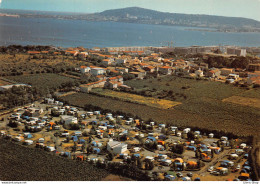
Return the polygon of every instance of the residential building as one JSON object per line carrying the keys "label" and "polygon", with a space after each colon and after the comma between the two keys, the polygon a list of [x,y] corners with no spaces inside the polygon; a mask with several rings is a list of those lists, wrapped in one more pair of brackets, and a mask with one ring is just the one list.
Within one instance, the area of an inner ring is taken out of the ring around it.
{"label": "residential building", "polygon": [[205,73],[206,78],[207,77],[214,78],[219,78],[221,73],[222,72],[218,69],[212,69],[208,71]]}
{"label": "residential building", "polygon": [[227,48],[227,54],[241,56],[245,57],[246,55],[247,54],[246,49],[231,48]]}
{"label": "residential building", "polygon": [[196,70],[195,73],[196,77],[203,77],[204,75],[203,76],[203,71],[201,70]]}
{"label": "residential building", "polygon": [[90,67],[85,66],[81,66],[79,69],[81,73],[89,73],[90,69]]}
{"label": "residential building", "polygon": [[78,123],[78,121],[76,117],[65,115],[61,115],[61,123],[65,124],[66,125],[73,123],[76,124]]}
{"label": "residential building", "polygon": [[127,144],[116,141],[109,141],[107,144],[107,150],[112,153],[115,154],[121,154],[127,151]]}
{"label": "residential building", "polygon": [[231,68],[223,68],[221,69],[220,69],[222,77],[223,76],[228,76],[230,74],[235,72],[235,70]]}
{"label": "residential building", "polygon": [[173,68],[169,66],[162,66],[164,67],[159,67],[159,73],[166,75],[169,75],[173,73]]}
{"label": "residential building", "polygon": [[106,74],[104,73],[106,72],[104,68],[94,67],[92,69],[91,67],[90,73],[95,76],[100,75]]}

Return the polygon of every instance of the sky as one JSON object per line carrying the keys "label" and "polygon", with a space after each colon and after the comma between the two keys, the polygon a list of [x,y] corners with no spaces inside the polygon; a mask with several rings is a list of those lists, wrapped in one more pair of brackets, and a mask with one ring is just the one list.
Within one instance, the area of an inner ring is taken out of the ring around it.
{"label": "sky", "polygon": [[110,9],[115,9],[120,8],[131,7],[135,6],[150,9],[166,12],[176,13],[199,14],[216,15],[225,16],[240,17],[251,18],[260,21],[260,0],[0,0],[0,8],[5,9],[14,9],[33,10],[52,11],[75,12],[81,12],[90,13],[99,12]]}

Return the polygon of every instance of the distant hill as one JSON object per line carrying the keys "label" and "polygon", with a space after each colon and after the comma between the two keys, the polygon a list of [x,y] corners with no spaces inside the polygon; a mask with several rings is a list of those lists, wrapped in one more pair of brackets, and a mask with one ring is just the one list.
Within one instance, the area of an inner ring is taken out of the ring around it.
{"label": "distant hill", "polygon": [[105,19],[122,22],[130,22],[150,24],[171,25],[189,26],[194,27],[203,27],[220,29],[225,30],[249,30],[260,30],[260,22],[252,19],[235,17],[214,16],[210,15],[189,14],[169,13],[161,12],[142,8],[136,7],[131,7],[129,8],[117,9],[104,11],[104,12],[94,14],[94,16],[101,17]]}
{"label": "distant hill", "polygon": [[108,10],[98,13],[87,14],[87,13],[56,12],[38,11],[11,10],[6,10],[0,9],[0,13],[9,13],[19,15],[22,17],[36,17],[49,18],[72,19],[76,19],[94,21],[109,21],[120,22],[137,23],[144,24],[167,25],[172,25],[193,27],[208,28],[212,28],[217,29],[214,31],[233,32],[260,32],[260,22],[252,19],[236,17],[230,17],[218,16],[195,14],[187,14],[173,13],[161,12],[144,8],[134,7],[127,8]]}

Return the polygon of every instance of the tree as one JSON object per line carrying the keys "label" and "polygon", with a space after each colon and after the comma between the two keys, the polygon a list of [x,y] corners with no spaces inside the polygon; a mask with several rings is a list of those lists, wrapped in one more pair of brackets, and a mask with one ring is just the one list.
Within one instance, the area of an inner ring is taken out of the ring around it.
{"label": "tree", "polygon": [[139,156],[137,159],[137,166],[138,168],[142,168],[143,164],[143,162]]}
{"label": "tree", "polygon": [[221,149],[222,153],[224,150],[224,146],[225,145],[221,144]]}
{"label": "tree", "polygon": [[214,149],[211,149],[211,158],[214,158]]}
{"label": "tree", "polygon": [[195,152],[195,157],[198,158],[200,157],[200,154],[197,148]]}
{"label": "tree", "polygon": [[76,152],[77,150],[77,143],[75,141],[74,144],[72,148],[72,152]]}
{"label": "tree", "polygon": [[164,127],[161,129],[161,133],[165,135],[166,133],[166,129]]}

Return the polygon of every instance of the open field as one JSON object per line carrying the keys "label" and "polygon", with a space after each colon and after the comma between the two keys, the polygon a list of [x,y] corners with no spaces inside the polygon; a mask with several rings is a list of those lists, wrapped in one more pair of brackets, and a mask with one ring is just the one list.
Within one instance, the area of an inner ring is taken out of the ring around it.
{"label": "open field", "polygon": [[247,106],[253,107],[260,108],[260,99],[255,98],[251,98],[238,96],[233,96],[228,98],[227,98],[222,101],[224,102],[228,102],[237,104]]}
{"label": "open field", "polygon": [[230,132],[242,136],[246,136],[251,135],[258,134],[260,130],[259,122],[260,118],[260,114],[259,109],[250,107],[245,107],[240,105],[232,104],[227,104],[219,100],[206,99],[206,98],[199,100],[195,101],[189,105],[188,103],[178,105],[173,109],[160,109],[139,104],[121,101],[115,99],[98,96],[90,94],[82,93],[77,93],[60,98],[63,100],[73,105],[84,107],[87,104],[110,110],[112,112],[121,111],[126,113],[130,113],[138,116],[145,120],[149,120],[150,118],[155,121],[160,122],[169,123],[173,125],[184,127],[197,127],[202,129],[204,128],[212,130],[218,130],[226,132]]}
{"label": "open field", "polygon": [[181,104],[180,102],[176,102],[168,100],[166,100],[150,97],[146,97],[138,95],[121,92],[114,91],[105,89],[97,89],[99,88],[95,89],[92,92],[102,96],[115,98],[120,100],[125,101],[141,104],[162,109],[169,109],[177,105]]}
{"label": "open field", "polygon": [[[152,94],[155,98],[159,92],[166,92],[171,91],[173,95],[176,99],[176,101],[184,102],[191,102],[201,98],[206,99],[222,100],[231,96],[240,94],[246,92],[247,90],[243,88],[240,88],[220,82],[216,82],[205,80],[200,80],[190,79],[173,76],[162,76],[164,77],[142,80],[133,80],[125,81],[125,84],[130,86],[136,89],[137,92],[142,90],[147,91]],[[187,98],[183,98],[184,95]],[[167,99],[167,95],[165,98]]]}
{"label": "open field", "polygon": [[47,88],[50,89],[54,89],[58,88],[64,83],[70,82],[74,82],[75,80],[68,77],[63,76],[56,74],[47,73],[45,74],[34,74],[30,75],[14,76],[9,76],[5,78],[21,83],[29,84],[38,88],[46,90]]}
{"label": "open field", "polygon": [[58,157],[54,155],[46,153],[45,151],[27,147],[19,145],[3,139],[0,139],[0,171],[0,180],[3,181],[90,181],[88,180],[95,181],[104,179],[109,180],[106,178],[109,174],[106,170],[100,169],[85,162],[80,162],[72,160],[65,158]]}
{"label": "open field", "polygon": [[33,55],[33,56],[25,53],[7,54],[2,54],[1,52],[0,57],[0,75],[5,76],[25,74],[40,73],[45,72],[52,73],[64,71],[74,68],[81,65],[81,61],[79,61],[75,59],[71,56],[51,55]]}

